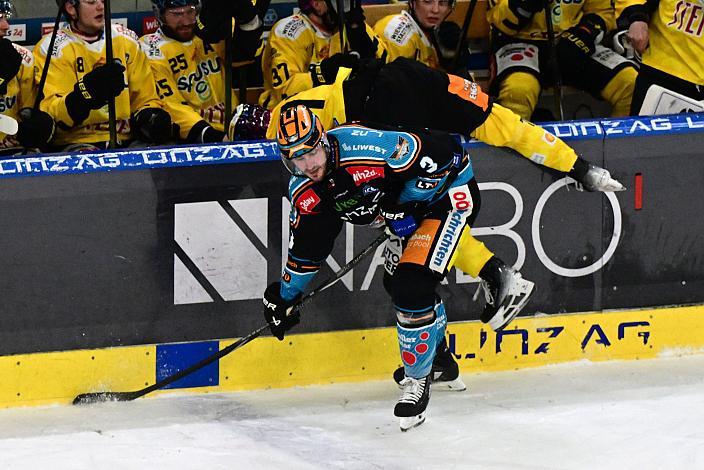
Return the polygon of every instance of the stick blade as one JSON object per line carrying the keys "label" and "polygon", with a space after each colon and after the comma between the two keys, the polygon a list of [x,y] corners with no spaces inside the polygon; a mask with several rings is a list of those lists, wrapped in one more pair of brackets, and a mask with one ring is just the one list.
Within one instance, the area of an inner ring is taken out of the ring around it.
{"label": "stick blade", "polygon": [[132,392],[91,392],[80,394],[75,397],[72,403],[74,405],[86,405],[105,402],[126,401],[131,401],[140,396]]}

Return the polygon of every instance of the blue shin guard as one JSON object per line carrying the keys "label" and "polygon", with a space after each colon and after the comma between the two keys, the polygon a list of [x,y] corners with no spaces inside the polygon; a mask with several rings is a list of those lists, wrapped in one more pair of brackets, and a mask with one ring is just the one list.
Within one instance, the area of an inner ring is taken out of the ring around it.
{"label": "blue shin guard", "polygon": [[[406,376],[418,379],[425,377],[430,374],[437,347],[444,337],[447,321],[444,305],[439,298],[434,307],[434,314],[435,318],[433,322],[419,327],[413,327],[411,321],[403,325],[397,322],[397,332],[402,360],[404,365]],[[399,311],[399,318],[408,318],[408,313]]]}

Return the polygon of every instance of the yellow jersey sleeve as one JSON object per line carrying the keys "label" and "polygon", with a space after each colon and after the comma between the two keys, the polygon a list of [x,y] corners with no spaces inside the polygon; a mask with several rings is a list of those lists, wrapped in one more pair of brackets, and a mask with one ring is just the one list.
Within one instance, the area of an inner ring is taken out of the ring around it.
{"label": "yellow jersey sleeve", "polygon": [[483,124],[474,130],[470,136],[489,145],[511,148],[535,163],[563,172],[567,172],[571,170],[577,158],[576,152],[563,141],[544,129],[529,122],[523,120],[516,114],[495,102],[492,106],[491,112]]}

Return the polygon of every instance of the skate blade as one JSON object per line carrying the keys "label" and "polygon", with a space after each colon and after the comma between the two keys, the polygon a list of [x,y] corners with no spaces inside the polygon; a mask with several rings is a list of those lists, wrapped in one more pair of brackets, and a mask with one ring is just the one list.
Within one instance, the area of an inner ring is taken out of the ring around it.
{"label": "skate blade", "polygon": [[417,427],[424,423],[426,418],[426,414],[427,413],[423,412],[418,415],[410,417],[399,417],[400,425],[400,429],[403,433],[415,427]]}
{"label": "skate blade", "polygon": [[432,391],[451,391],[456,392],[465,391],[467,387],[460,377],[457,377],[456,379],[449,381],[439,381],[437,382],[433,381],[432,386]]}
{"label": "skate blade", "polygon": [[522,279],[520,285],[516,286],[515,292],[511,294],[511,302],[506,306],[501,306],[493,317],[489,320],[488,324],[496,331],[500,331],[503,329],[520,313],[527,303],[534,289],[534,282]]}

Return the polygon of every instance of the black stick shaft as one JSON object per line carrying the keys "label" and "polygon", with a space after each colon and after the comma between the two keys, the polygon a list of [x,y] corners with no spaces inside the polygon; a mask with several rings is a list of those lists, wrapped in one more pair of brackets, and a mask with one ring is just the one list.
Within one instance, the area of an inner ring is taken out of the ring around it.
{"label": "black stick shaft", "polygon": [[229,30],[225,39],[225,105],[224,130],[227,131],[232,115],[232,85],[233,81],[232,77],[233,73],[233,42],[231,29]]}
{"label": "black stick shaft", "polygon": [[460,36],[460,40],[456,46],[450,72],[454,74],[457,70],[461,54],[460,53],[467,41],[467,36],[473,15],[477,2],[477,0],[471,0],[466,13],[463,23]]}
{"label": "black stick shaft", "polygon": [[[113,52],[112,35],[111,12],[110,0],[104,0],[104,31],[105,37],[106,63],[112,63],[114,59]],[[109,148],[116,148],[117,144],[116,117],[116,111],[115,98],[111,97],[108,101],[109,127]],[[128,64],[124,64],[125,68]]]}
{"label": "black stick shaft", "polygon": [[[73,400],[73,404],[87,404],[108,401],[130,401],[162,388],[216,361],[260,336],[263,331],[267,329],[269,325],[263,325],[246,336],[233,343],[193,365],[140,390],[129,392],[92,392],[79,395]],[[293,307],[291,311],[303,308],[318,294],[334,284],[352,269],[365,257],[385,241],[389,237],[384,233],[378,237],[369,245],[331,277],[318,287],[302,297]]]}
{"label": "black stick shaft", "polygon": [[345,27],[344,4],[344,0],[336,0],[338,18],[339,24],[340,46],[341,52],[344,53],[346,52],[345,47]]}
{"label": "black stick shaft", "polygon": [[58,33],[60,21],[64,9],[64,5],[66,0],[62,0],[59,6],[48,48],[47,54],[38,86],[33,108],[38,111],[44,95],[44,89],[48,73],[49,67],[53,54],[56,37]]}
{"label": "black stick shaft", "polygon": [[560,121],[564,120],[564,116],[562,102],[562,86],[561,73],[559,69],[555,44],[555,38],[550,0],[544,0],[544,4],[548,44],[548,50],[550,55],[549,60],[550,67],[553,74],[554,84],[554,104],[556,112]]}

